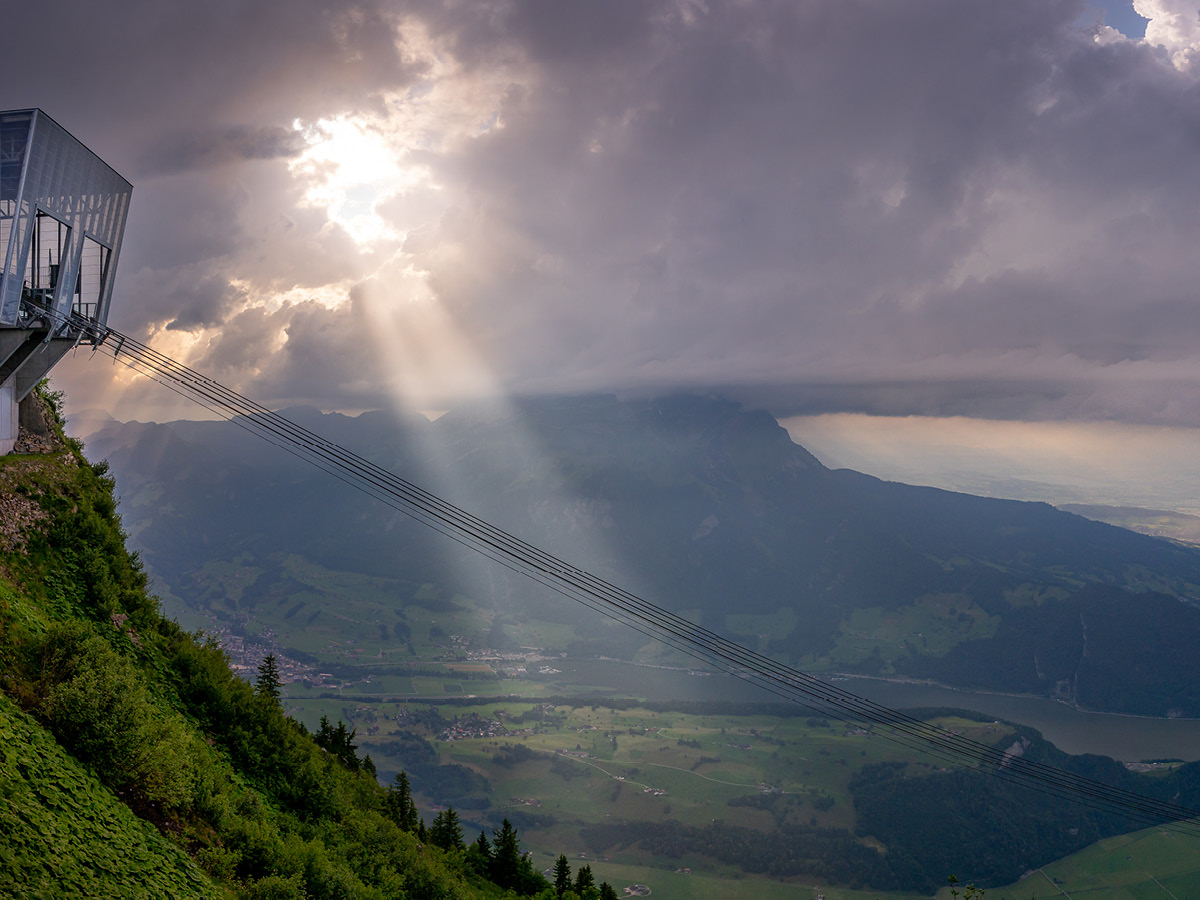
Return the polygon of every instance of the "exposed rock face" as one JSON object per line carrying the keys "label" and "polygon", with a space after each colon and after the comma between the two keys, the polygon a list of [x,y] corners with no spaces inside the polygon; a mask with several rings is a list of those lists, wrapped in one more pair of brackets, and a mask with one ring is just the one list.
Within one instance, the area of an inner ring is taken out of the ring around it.
{"label": "exposed rock face", "polygon": [[43,453],[54,452],[62,449],[53,426],[53,414],[44,399],[35,390],[20,402],[18,415],[19,431],[13,452],[18,453]]}
{"label": "exposed rock face", "polygon": [[24,548],[29,530],[39,527],[39,523],[47,518],[46,514],[36,502],[22,495],[5,493],[0,495],[0,553]]}

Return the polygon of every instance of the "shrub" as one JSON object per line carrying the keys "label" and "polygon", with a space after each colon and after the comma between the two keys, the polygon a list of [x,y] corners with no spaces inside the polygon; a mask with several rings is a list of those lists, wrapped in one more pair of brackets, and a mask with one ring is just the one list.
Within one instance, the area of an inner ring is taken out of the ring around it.
{"label": "shrub", "polygon": [[42,645],[43,700],[38,711],[58,739],[79,759],[91,765],[107,785],[120,794],[130,794],[135,802],[177,809],[191,804],[193,781],[191,740],[179,717],[157,707],[134,667],[84,624],[51,626]]}

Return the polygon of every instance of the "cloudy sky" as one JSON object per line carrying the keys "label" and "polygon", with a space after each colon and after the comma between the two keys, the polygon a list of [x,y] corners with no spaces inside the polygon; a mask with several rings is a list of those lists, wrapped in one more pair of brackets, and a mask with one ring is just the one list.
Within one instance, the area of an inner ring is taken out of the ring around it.
{"label": "cloudy sky", "polygon": [[[75,3],[47,0],[5,13],[8,31],[31,38],[6,43],[0,108],[41,106],[135,184],[111,322],[264,402],[353,410],[397,403],[432,410],[476,394],[719,389],[800,422],[962,417],[1021,425],[1194,429],[1200,422],[1200,251],[1200,0],[778,0],[377,0],[345,5],[307,0]],[[117,368],[78,360],[55,371],[75,408],[105,407],[126,418],[151,408],[161,389],[133,384]]]}

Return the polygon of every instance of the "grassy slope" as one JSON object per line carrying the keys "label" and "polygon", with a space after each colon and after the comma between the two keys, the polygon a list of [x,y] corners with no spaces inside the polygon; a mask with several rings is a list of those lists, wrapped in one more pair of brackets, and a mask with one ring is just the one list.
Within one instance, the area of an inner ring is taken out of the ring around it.
{"label": "grassy slope", "polygon": [[200,642],[160,615],[136,560],[126,552],[106,467],[90,465],[75,444],[53,454],[0,457],[0,793],[0,896],[218,897],[275,898],[494,897],[500,889],[473,873],[464,856],[424,846],[388,818],[384,792],[368,771],[349,771],[231,672],[217,646]]}
{"label": "grassy slope", "polygon": [[1075,897],[1101,896],[1109,900],[1154,900],[1167,897],[1186,898],[1200,896],[1200,865],[1197,861],[1195,840],[1159,829],[1152,828],[1102,841],[1080,852],[1045,866],[1014,884],[988,891],[990,897],[1024,900],[1033,897],[1056,897],[1064,894]]}
{"label": "grassy slope", "polygon": [[55,742],[37,722],[0,695],[0,835],[0,896],[15,898],[105,894],[133,898],[221,897],[222,893],[181,848],[168,841],[151,824],[135,816],[97,777]]}

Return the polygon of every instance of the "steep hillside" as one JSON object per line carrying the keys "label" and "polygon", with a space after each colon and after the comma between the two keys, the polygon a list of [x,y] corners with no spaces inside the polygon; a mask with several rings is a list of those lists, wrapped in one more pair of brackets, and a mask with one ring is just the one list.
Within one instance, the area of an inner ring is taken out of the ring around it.
{"label": "steep hillside", "polygon": [[332,726],[313,737],[283,713],[267,678],[257,691],[233,675],[217,645],[200,641],[160,615],[137,558],[126,553],[105,464],[90,465],[77,445],[67,444],[45,454],[0,457],[0,790],[0,895],[7,897],[96,896],[123,897],[370,898],[494,897],[508,887],[527,895],[546,886],[520,859],[515,834],[490,857],[460,848],[442,832],[426,837],[405,790],[380,788],[370,758],[357,755],[352,733]]}
{"label": "steep hillside", "polygon": [[0,832],[5,836],[0,851],[0,893],[9,898],[104,895],[128,897],[220,897],[224,894],[181,847],[165,838],[150,822],[138,818],[80,761],[66,752],[36,720],[23,712],[9,698],[0,696],[0,782],[5,788],[0,805]]}
{"label": "steep hillside", "polygon": [[[1200,715],[1200,661],[1188,649],[1200,639],[1200,610],[1187,601],[1200,595],[1200,551],[1084,519],[1043,504],[990,499],[882,481],[856,472],[826,469],[768,416],[716,398],[676,397],[642,403],[587,396],[455,409],[433,423],[372,412],[353,418],[300,409],[287,412],[308,426],[511,531],[656,602],[752,643],[779,658],[813,668],[935,677],[952,683],[1065,697],[1089,708],[1152,714]],[[295,561],[374,579],[381,598],[376,619],[386,627],[427,583],[518,620],[534,615],[571,624],[574,612],[551,597],[229,424],[181,422],[166,425],[114,424],[90,437],[92,448],[113,463],[134,542],[179,606],[214,616],[236,632],[284,630],[273,610],[294,595],[316,610],[345,603],[329,575],[306,578]],[[1137,678],[1082,663],[1082,620],[1091,636],[1116,635],[1152,610],[1170,619],[1165,646],[1121,643],[1118,659],[1137,660]],[[569,646],[575,654],[610,655],[632,652],[617,635],[589,633]],[[1075,616],[1070,641],[1031,645],[1031,635],[1068,629],[1067,615]],[[1172,685],[1170,697],[1147,689],[1154,683]]]}

